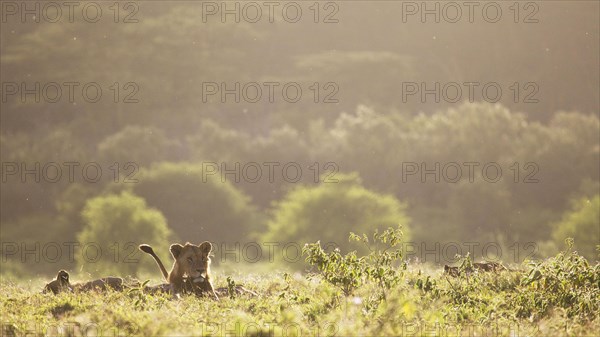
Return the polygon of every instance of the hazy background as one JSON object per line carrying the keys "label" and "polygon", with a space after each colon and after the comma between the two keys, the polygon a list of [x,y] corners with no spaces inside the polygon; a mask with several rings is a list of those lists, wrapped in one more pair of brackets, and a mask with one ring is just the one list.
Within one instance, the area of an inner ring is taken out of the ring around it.
{"label": "hazy background", "polygon": [[[419,260],[443,265],[457,249],[443,250],[451,243],[466,250],[477,242],[476,259],[495,255],[510,264],[528,257],[540,258],[564,248],[564,238],[574,236],[576,249],[591,260],[599,258],[595,246],[600,242],[599,2],[587,1],[519,2],[519,12],[509,3],[501,2],[502,15],[496,23],[486,22],[477,6],[470,24],[466,6],[459,21],[434,23],[434,17],[406,16],[406,2],[371,1],[297,2],[303,11],[297,23],[286,22],[280,11],[288,2],[278,3],[273,24],[268,21],[268,8],[261,4],[263,19],[255,23],[234,16],[206,15],[207,2],[146,1],[119,4],[119,14],[112,3],[98,3],[103,12],[96,23],[87,22],[80,12],[87,2],[80,2],[70,23],[66,6],[59,22],[51,22],[56,10],[40,3],[40,24],[3,3],[0,34],[2,95],[0,129],[2,172],[0,214],[3,275],[21,276],[34,274],[52,274],[61,268],[89,273],[133,274],[154,265],[136,250],[137,243],[152,242],[163,259],[168,259],[167,243],[210,240],[216,245],[216,265],[238,263],[222,254],[226,246],[242,257],[239,262],[257,262],[242,250],[254,241],[263,249],[262,260],[268,259],[266,242],[301,245],[321,239],[348,249],[347,232],[361,233],[402,223]],[[225,83],[229,89],[256,81],[264,91],[255,104],[241,95],[239,104],[233,95],[206,95],[207,82]],[[463,89],[460,100],[405,94],[408,82],[428,85],[456,83]],[[290,103],[281,95],[281,88],[292,81],[303,89],[299,101]],[[451,164],[436,183],[434,175],[406,174],[423,162],[429,170]],[[482,86],[493,82],[503,90],[497,103],[481,95]],[[93,83],[103,90],[97,103],[80,94],[85,83]],[[503,170],[497,182],[481,176],[482,167],[492,162]],[[103,169],[97,182],[82,176],[82,167],[94,163]],[[103,248],[98,259],[91,259],[81,251],[94,242]],[[239,183],[231,173],[223,178],[214,167],[234,169],[239,162]],[[39,82],[40,102],[32,94],[21,96],[21,84],[31,90]],[[480,82],[470,103],[465,82]],[[264,82],[278,82],[271,103]],[[78,82],[71,101],[65,82]],[[464,162],[477,163],[471,181]],[[65,163],[75,163],[73,182]],[[62,97],[56,98],[53,82],[62,88]],[[262,167],[262,177],[255,180],[255,165]],[[462,176],[454,181],[456,164],[462,168]],[[294,181],[296,163],[303,169],[301,175]],[[480,249],[486,245],[494,247],[487,255]],[[55,168],[60,166],[62,176],[56,179]],[[271,181],[267,162],[274,167]],[[39,172],[23,175],[23,168]],[[292,166],[284,177],[281,168]],[[276,268],[286,262],[267,263]]]}

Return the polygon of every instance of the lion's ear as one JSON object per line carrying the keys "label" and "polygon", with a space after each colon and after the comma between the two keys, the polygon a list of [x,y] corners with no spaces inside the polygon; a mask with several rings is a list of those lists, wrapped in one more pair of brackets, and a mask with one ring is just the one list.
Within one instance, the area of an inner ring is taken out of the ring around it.
{"label": "lion's ear", "polygon": [[180,244],[172,244],[170,247],[170,251],[173,257],[176,259],[178,258],[183,248],[184,247]]}
{"label": "lion's ear", "polygon": [[208,254],[212,251],[212,247],[213,248],[211,243],[207,241],[205,241],[199,245],[199,247],[203,253]]}

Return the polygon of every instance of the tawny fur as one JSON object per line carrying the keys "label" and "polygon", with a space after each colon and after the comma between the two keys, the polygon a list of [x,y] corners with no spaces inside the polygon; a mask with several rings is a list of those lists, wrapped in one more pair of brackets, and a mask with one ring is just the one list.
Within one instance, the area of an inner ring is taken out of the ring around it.
{"label": "tawny fur", "polygon": [[153,257],[166,281],[171,286],[173,294],[188,293],[193,293],[197,295],[201,295],[208,294],[217,300],[219,299],[212,284],[210,274],[210,255],[212,251],[212,244],[206,241],[198,245],[187,243],[185,245],[177,244],[170,245],[170,251],[174,259],[174,263],[170,272],[167,271],[159,257],[156,255],[151,246],[144,244],[140,245],[139,249]]}
{"label": "tawny fur", "polygon": [[[60,270],[57,275],[56,279],[48,283],[44,288],[43,292],[57,294],[63,292],[76,292],[99,291],[106,291],[110,289],[117,291],[122,291],[126,286],[123,279],[118,277],[108,277],[94,280],[82,283],[70,284],[70,274],[64,270]],[[139,285],[136,281],[129,286]]]}

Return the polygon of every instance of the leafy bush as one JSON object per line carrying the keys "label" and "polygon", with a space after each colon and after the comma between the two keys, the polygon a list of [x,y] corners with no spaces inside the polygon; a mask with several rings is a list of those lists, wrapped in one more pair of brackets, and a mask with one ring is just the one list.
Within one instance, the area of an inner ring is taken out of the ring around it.
{"label": "leafy bush", "polygon": [[257,213],[247,196],[238,190],[228,181],[222,181],[219,174],[203,176],[203,169],[202,164],[181,163],[181,164],[163,163],[141,172],[138,184],[133,187],[135,193],[145,198],[149,205],[158,209],[164,214],[170,226],[178,237],[186,241],[197,243],[208,240],[218,244],[244,240],[253,229],[257,219]]}
{"label": "leafy bush", "polygon": [[[319,240],[328,244],[333,243],[344,252],[356,247],[356,244],[352,245],[346,241],[345,237],[350,231],[365,232],[371,232],[377,229],[381,230],[401,223],[405,225],[410,221],[405,212],[405,205],[392,196],[379,194],[363,187],[357,174],[344,174],[334,177],[340,181],[336,183],[323,183],[315,187],[300,186],[289,192],[283,200],[275,205],[271,219],[268,223],[268,231],[262,238],[267,242],[313,242]],[[408,239],[407,227],[404,227],[404,238]],[[359,247],[361,252],[369,252],[365,247]],[[347,263],[353,263],[350,259]]]}
{"label": "leafy bush", "polygon": [[[322,278],[329,283],[339,288],[345,296],[352,295],[355,289],[367,282],[373,282],[378,288],[377,299],[382,300],[386,298],[386,292],[399,283],[401,274],[396,265],[402,258],[402,252],[398,246],[401,242],[402,236],[402,230],[400,226],[396,229],[389,228],[381,234],[377,231],[373,234],[371,243],[366,233],[361,236],[351,233],[349,237],[351,241],[362,242],[370,252],[367,256],[358,257],[356,250],[342,256],[338,247],[328,254],[318,242],[311,244],[306,244],[303,250],[303,255],[306,255],[306,262],[317,267]],[[406,269],[406,263],[401,262],[402,269]]]}
{"label": "leafy bush", "polygon": [[345,296],[350,296],[356,288],[360,287],[364,283],[366,275],[365,270],[365,257],[357,257],[356,250],[342,256],[339,248],[335,248],[331,253],[328,253],[321,247],[320,240],[315,243],[306,245],[303,249],[303,254],[307,255],[306,262],[317,267],[323,279],[329,283],[339,288]]}
{"label": "leafy bush", "polygon": [[84,271],[94,274],[99,270],[104,276],[109,273],[133,275],[145,268],[156,272],[157,268],[152,259],[145,257],[141,259],[141,254],[137,248],[140,243],[147,243],[153,245],[157,251],[167,251],[171,233],[162,214],[157,210],[148,207],[143,199],[128,192],[123,192],[119,195],[111,195],[101,196],[88,200],[82,214],[85,224],[84,228],[77,236],[82,253],[76,255],[76,261]]}
{"label": "leafy bush", "polygon": [[565,213],[561,222],[556,225],[552,235],[557,246],[567,238],[574,238],[574,246],[581,255],[585,257],[590,261],[600,260],[596,247],[600,246],[600,195],[597,195],[592,198],[584,198],[574,201],[572,210]]}
{"label": "leafy bush", "polygon": [[574,241],[570,239],[566,240],[568,248],[556,256],[541,262],[532,262],[528,273],[521,281],[522,286],[532,295],[519,297],[517,309],[518,315],[526,317],[535,312],[544,313],[555,306],[565,309],[568,317],[578,316],[582,318],[593,318],[600,310],[600,264],[590,265],[585,258],[572,250]]}

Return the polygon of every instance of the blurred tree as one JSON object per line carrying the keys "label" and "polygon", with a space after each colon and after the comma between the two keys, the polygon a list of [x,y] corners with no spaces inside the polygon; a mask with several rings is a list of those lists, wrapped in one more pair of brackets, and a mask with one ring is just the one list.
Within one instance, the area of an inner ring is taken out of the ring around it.
{"label": "blurred tree", "polygon": [[357,173],[343,174],[336,176],[338,183],[323,183],[315,187],[300,186],[293,189],[280,201],[274,204],[271,218],[268,223],[268,231],[261,236],[265,242],[277,242],[283,244],[293,242],[301,245],[319,240],[323,243],[333,243],[345,251],[357,247],[350,244],[347,239],[349,233],[371,233],[376,229],[382,230],[389,227],[395,227],[399,224],[403,225],[405,235],[404,240],[410,240],[410,231],[408,225],[410,220],[405,213],[405,205],[392,196],[379,194],[363,187]]}
{"label": "blurred tree", "polygon": [[[320,79],[318,100],[321,104],[305,110],[302,115],[306,119],[322,118],[328,122],[332,122],[340,115],[328,113],[333,105],[340,106],[340,110],[351,109],[360,104],[391,106],[406,105],[401,99],[398,79],[417,77],[418,60],[412,56],[406,55],[404,51],[398,52],[371,50],[319,50],[319,51],[294,57],[296,78],[305,79],[308,88],[316,79],[315,75]],[[295,120],[294,115],[285,116],[288,121]],[[303,124],[299,121],[294,124],[301,128]],[[312,86],[313,93],[317,90]]]}
{"label": "blurred tree", "polygon": [[359,105],[354,113],[342,113],[335,122],[332,128],[325,130],[316,125],[311,129],[319,134],[311,135],[313,139],[311,143],[313,151],[318,159],[323,162],[331,161],[336,162],[342,171],[355,171],[359,172],[366,185],[389,193],[396,192],[394,181],[401,177],[401,161],[410,157],[410,142],[404,138],[407,134],[406,123],[397,115],[389,115],[378,113],[371,108],[364,105]]}
{"label": "blurred tree", "polygon": [[459,227],[460,238],[471,241],[488,242],[499,242],[499,237],[505,237],[512,238],[512,235],[510,226],[511,204],[510,194],[504,182],[491,183],[483,180],[480,178],[472,183],[464,180],[459,183],[450,185],[451,192],[449,194],[447,213],[448,218],[458,221]]}
{"label": "blurred tree", "polygon": [[2,186],[0,190],[0,221],[7,221],[12,222],[21,216],[25,217],[43,213],[50,214],[55,211],[53,202],[71,182],[69,168],[63,163],[68,162],[80,164],[73,175],[74,181],[81,181],[80,169],[87,161],[86,148],[79,143],[69,130],[59,128],[28,134],[21,132],[10,132],[0,135],[0,157],[2,164]]}
{"label": "blurred tree", "polygon": [[[215,171],[211,175],[202,164],[178,163],[161,163],[141,172],[138,184],[132,186],[135,193],[145,198],[150,206],[157,208],[163,213],[179,239],[185,241],[197,243],[208,240],[215,243],[232,242],[246,240],[248,235],[255,227],[258,215],[247,196],[233,187],[229,180],[234,179],[233,175],[225,176],[227,180],[222,181],[220,172]],[[210,166],[211,170],[217,168]]]}
{"label": "blurred tree", "polygon": [[586,198],[576,199],[572,201],[572,209],[564,214],[562,220],[554,226],[552,236],[557,247],[562,247],[566,238],[574,238],[574,249],[578,251],[580,255],[584,256],[590,261],[599,261],[600,257],[596,247],[600,245],[600,196],[598,194],[591,198]]}
{"label": "blurred tree", "polygon": [[64,240],[75,240],[76,234],[82,230],[85,222],[82,216],[82,212],[88,200],[96,196],[99,192],[97,187],[92,184],[73,183],[65,188],[56,199],[54,203],[58,217],[66,222],[69,230],[69,234],[64,236]]}
{"label": "blurred tree", "polygon": [[[314,166],[316,161],[311,159],[311,148],[307,143],[306,138],[295,129],[287,125],[271,130],[267,136],[262,136],[252,139],[245,154],[239,157],[242,163],[255,162],[263,167],[263,178],[256,183],[242,181],[240,187],[252,196],[254,203],[267,210],[273,200],[280,200],[286,192],[298,184],[315,184],[315,171]],[[303,170],[299,174],[298,181],[290,182],[284,175],[282,168],[286,165],[298,165]],[[270,183],[267,174],[267,167],[265,163],[277,163],[277,167],[274,171],[273,179]],[[316,163],[320,170],[324,170],[326,161]],[[314,169],[311,171],[311,164]]]}
{"label": "blurred tree", "polygon": [[118,275],[134,275],[143,270],[156,271],[156,266],[153,260],[144,256],[137,248],[140,243],[147,243],[151,245],[158,251],[167,251],[170,241],[171,232],[163,215],[157,210],[148,207],[143,199],[129,192],[125,191],[118,195],[113,194],[101,196],[88,200],[82,214],[85,224],[84,229],[76,236],[80,245],[81,253],[76,255],[76,260],[82,270],[95,275],[106,275],[112,273]]}
{"label": "blurred tree", "polygon": [[[587,180],[586,186],[597,186],[600,157],[598,138],[600,129],[597,117],[574,112],[560,113],[548,124],[530,123],[524,114],[512,112],[499,104],[479,103],[465,103],[454,109],[442,110],[430,115],[422,114],[412,117],[402,113],[381,114],[366,106],[359,107],[354,114],[342,114],[330,130],[315,124],[313,138],[319,140],[314,144],[324,144],[313,151],[321,158],[334,158],[343,170],[356,170],[365,180],[365,186],[393,194],[411,205],[408,211],[414,220],[415,238],[427,241],[443,241],[447,239],[469,241],[477,238],[491,240],[489,236],[514,240],[548,240],[550,235],[549,225],[554,221],[568,199]],[[482,175],[483,165],[496,162],[503,171],[499,182],[484,182]],[[462,167],[461,179],[456,182],[449,182],[441,168],[452,163]],[[404,164],[417,164],[419,172],[413,175],[404,176]],[[423,163],[428,171],[439,165],[439,183],[431,172],[423,179]],[[477,163],[472,182],[468,182],[469,171],[464,162]]]}
{"label": "blurred tree", "polygon": [[[515,140],[512,146],[513,160],[522,164],[533,162],[540,170],[534,175],[537,182],[526,184],[512,184],[515,205],[536,203],[545,207],[557,209],[564,209],[568,207],[569,200],[580,187],[583,181],[600,181],[600,145],[598,141],[600,134],[600,121],[597,116],[586,115],[576,112],[560,112],[555,115],[547,125],[533,123],[527,128],[528,132],[521,137]],[[522,180],[533,170],[521,170]]]}
{"label": "blurred tree", "polygon": [[202,121],[198,127],[195,133],[186,138],[186,143],[190,149],[190,160],[199,161],[228,162],[233,162],[243,160],[242,156],[249,150],[249,145],[250,139],[249,135],[243,132],[223,127],[213,120],[208,119]]}
{"label": "blurred tree", "polygon": [[136,164],[139,167],[145,167],[154,162],[163,161],[175,161],[181,159],[182,148],[177,141],[173,141],[168,138],[162,130],[155,127],[146,127],[130,125],[125,127],[120,131],[105,138],[98,146],[98,155],[101,161],[110,165],[115,162],[119,163],[121,170],[129,162]]}
{"label": "blurred tree", "polygon": [[14,276],[22,278],[29,278],[33,276],[45,274],[55,276],[57,271],[61,269],[73,269],[73,254],[81,253],[79,249],[68,246],[76,240],[73,226],[63,217],[54,214],[37,211],[29,215],[24,215],[13,221],[2,222],[2,266],[0,270],[2,277],[9,276]]}
{"label": "blurred tree", "polygon": [[509,212],[509,220],[507,229],[509,229],[507,237],[523,244],[530,242],[539,242],[551,239],[551,234],[552,224],[560,218],[561,210],[545,206],[538,202],[533,201],[525,203],[514,204],[517,195],[512,195],[511,201],[513,206]]}

